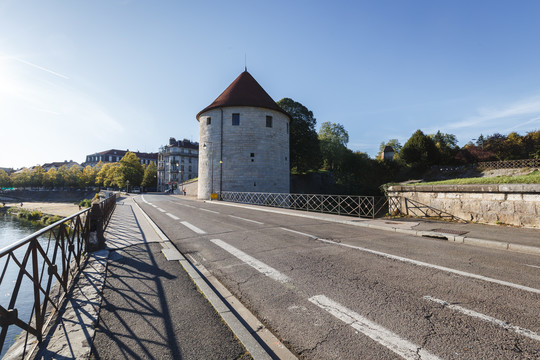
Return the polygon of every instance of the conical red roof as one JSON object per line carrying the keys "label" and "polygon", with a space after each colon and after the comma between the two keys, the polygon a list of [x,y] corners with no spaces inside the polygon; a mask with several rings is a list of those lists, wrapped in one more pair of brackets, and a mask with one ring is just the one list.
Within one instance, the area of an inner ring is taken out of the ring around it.
{"label": "conical red roof", "polygon": [[212,109],[223,107],[242,106],[260,107],[278,111],[283,113],[290,117],[284,110],[279,107],[276,103],[266,92],[247,70],[246,70],[237,77],[214,102],[198,113],[196,117],[198,119],[201,114]]}

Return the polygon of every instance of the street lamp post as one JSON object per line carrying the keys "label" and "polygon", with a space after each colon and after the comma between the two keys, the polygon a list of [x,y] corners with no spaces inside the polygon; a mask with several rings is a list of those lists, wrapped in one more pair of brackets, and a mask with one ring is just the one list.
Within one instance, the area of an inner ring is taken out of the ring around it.
{"label": "street lamp post", "polygon": [[129,191],[129,180],[126,180],[126,193],[130,192]]}

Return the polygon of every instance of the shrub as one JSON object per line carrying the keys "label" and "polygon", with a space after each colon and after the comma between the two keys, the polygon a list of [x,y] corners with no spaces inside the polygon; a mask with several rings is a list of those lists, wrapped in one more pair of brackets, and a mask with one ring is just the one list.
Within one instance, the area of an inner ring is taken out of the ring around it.
{"label": "shrub", "polygon": [[79,202],[79,206],[85,208],[91,207],[92,199],[84,199]]}

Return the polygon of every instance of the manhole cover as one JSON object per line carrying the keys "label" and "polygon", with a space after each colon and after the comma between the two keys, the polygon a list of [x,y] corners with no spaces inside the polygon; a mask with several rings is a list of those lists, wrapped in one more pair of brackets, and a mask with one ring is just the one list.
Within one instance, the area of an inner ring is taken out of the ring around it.
{"label": "manhole cover", "polygon": [[431,231],[437,232],[450,234],[459,235],[463,235],[467,233],[468,233],[468,231],[464,231],[448,229],[434,229]]}

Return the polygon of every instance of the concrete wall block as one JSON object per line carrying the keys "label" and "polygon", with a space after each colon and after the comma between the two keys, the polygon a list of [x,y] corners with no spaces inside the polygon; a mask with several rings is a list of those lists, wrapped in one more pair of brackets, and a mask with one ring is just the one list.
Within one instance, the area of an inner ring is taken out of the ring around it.
{"label": "concrete wall block", "polygon": [[514,202],[512,201],[504,201],[499,203],[500,208],[499,211],[500,214],[511,215],[512,215],[515,213]]}
{"label": "concrete wall block", "polygon": [[485,199],[485,197],[483,197],[487,194],[479,193],[467,193],[466,196],[467,199]]}
{"label": "concrete wall block", "polygon": [[536,214],[536,207],[534,203],[524,202],[516,202],[514,203],[515,213],[518,214],[526,216],[531,216]]}
{"label": "concrete wall block", "polygon": [[523,199],[523,194],[511,193],[512,194],[507,194],[507,195],[506,199],[509,201],[522,201]]}
{"label": "concrete wall block", "polygon": [[481,197],[483,200],[494,201],[503,201],[505,200],[507,195],[503,193],[483,193],[481,194],[475,194],[477,195],[481,195]]}
{"label": "concrete wall block", "polygon": [[520,223],[516,225],[531,227],[540,227],[540,219],[538,216],[534,215],[522,215],[518,217]]}
{"label": "concrete wall block", "polygon": [[539,202],[540,204],[540,194],[523,194],[523,201],[530,202]]}

